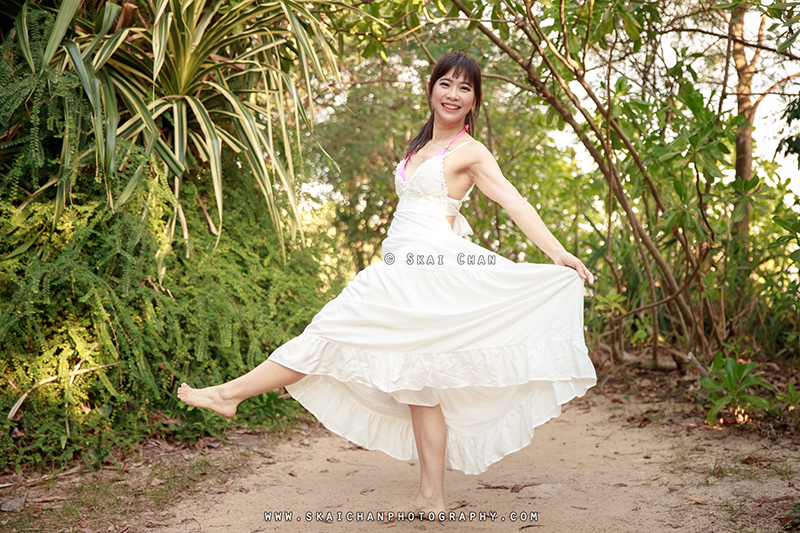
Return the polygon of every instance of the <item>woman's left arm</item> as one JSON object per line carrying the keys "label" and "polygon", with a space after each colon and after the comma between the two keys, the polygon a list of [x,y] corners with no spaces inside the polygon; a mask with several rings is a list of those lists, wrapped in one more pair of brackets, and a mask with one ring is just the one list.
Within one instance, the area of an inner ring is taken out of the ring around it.
{"label": "woman's left arm", "polygon": [[535,209],[504,176],[492,154],[482,144],[478,143],[480,148],[471,152],[472,157],[465,169],[476,186],[489,198],[502,206],[529,239],[554,261],[556,265],[566,266],[574,269],[582,279],[587,279],[593,284],[594,277],[578,258],[568,252],[548,229]]}

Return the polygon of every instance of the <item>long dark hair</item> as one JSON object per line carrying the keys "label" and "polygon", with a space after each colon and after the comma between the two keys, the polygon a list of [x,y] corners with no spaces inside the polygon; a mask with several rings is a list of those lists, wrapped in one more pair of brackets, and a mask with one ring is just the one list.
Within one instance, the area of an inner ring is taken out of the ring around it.
{"label": "long dark hair", "polygon": [[430,141],[432,137],[434,122],[434,116],[430,99],[432,90],[436,82],[454,68],[454,75],[460,77],[463,73],[472,86],[475,96],[474,107],[465,115],[464,124],[469,126],[468,132],[475,137],[475,120],[480,109],[482,90],[480,68],[475,60],[462,52],[458,51],[446,54],[435,65],[432,72],[427,90],[427,97],[430,114],[428,120],[422,127],[416,137],[412,139],[407,149],[406,158]]}

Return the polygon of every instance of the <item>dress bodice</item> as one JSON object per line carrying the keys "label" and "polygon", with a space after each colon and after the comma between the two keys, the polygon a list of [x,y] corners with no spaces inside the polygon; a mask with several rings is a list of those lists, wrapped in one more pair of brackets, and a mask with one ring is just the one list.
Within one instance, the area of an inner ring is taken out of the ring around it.
{"label": "dress bodice", "polygon": [[395,172],[395,185],[399,198],[397,212],[404,211],[442,218],[449,216],[456,216],[453,225],[453,231],[460,236],[465,237],[472,234],[472,230],[465,218],[460,212],[461,205],[468,197],[473,187],[472,185],[462,199],[451,198],[448,194],[447,186],[444,177],[444,155],[437,154],[422,163],[411,176],[404,180],[402,169],[407,160],[400,161]]}

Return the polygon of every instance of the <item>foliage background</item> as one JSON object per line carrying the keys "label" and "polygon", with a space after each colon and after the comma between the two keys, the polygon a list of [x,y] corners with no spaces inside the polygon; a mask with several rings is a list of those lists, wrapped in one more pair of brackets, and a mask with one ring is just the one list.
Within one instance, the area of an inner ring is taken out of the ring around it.
{"label": "foliage background", "polygon": [[[129,447],[148,434],[194,439],[206,432],[216,433],[229,424],[224,419],[184,407],[173,394],[182,380],[198,387],[231,379],[261,362],[275,348],[300,333],[323,304],[341,290],[347,274],[325,257],[338,255],[324,222],[325,211],[306,217],[305,247],[300,240],[283,239],[249,169],[232,150],[222,151],[227,225],[218,245],[208,214],[217,194],[210,165],[198,165],[180,189],[181,215],[193,230],[186,239],[173,239],[178,201],[175,176],[137,141],[116,140],[122,165],[112,173],[100,174],[95,157],[95,137],[91,136],[94,110],[74,71],[40,61],[57,20],[44,10],[32,10],[28,21],[36,72],[27,65],[13,30],[0,48],[1,69],[0,108],[4,123],[3,176],[0,210],[0,291],[0,411],[4,412],[0,446],[0,470],[35,465],[53,467],[78,457],[91,466],[99,465],[112,447]],[[270,425],[289,412],[289,404],[274,391],[242,406],[236,424]],[[119,198],[140,168],[144,170],[140,186],[112,211],[106,199]],[[289,197],[276,195],[274,211],[288,220],[293,209]],[[59,207],[60,185],[69,179],[68,201]],[[59,186],[42,188],[54,173]],[[168,129],[171,123],[160,117],[159,127]]]}
{"label": "foliage background", "polygon": [[[800,355],[799,281],[800,203],[771,161],[753,156],[749,175],[737,167],[748,111],[726,103],[739,96],[719,90],[736,69],[734,12],[745,8],[772,21],[768,34],[780,44],[766,51],[775,80],[758,70],[766,85],[800,70],[789,29],[796,5],[788,2],[782,11],[740,1],[714,9],[694,3],[624,4],[608,2],[539,4],[529,13],[522,2],[357,2],[368,15],[336,2],[316,2],[310,13],[327,33],[305,51],[336,50],[341,86],[329,70],[311,68],[291,37],[275,58],[287,84],[282,90],[258,76],[244,77],[237,62],[222,56],[212,75],[254,113],[248,116],[218,94],[204,100],[215,126],[186,116],[187,94],[169,94],[164,77],[181,71],[167,68],[150,88],[146,82],[170,29],[157,3],[136,3],[92,17],[87,4],[68,0],[59,6],[76,10],[75,22],[60,23],[52,4],[28,4],[30,61],[18,39],[20,3],[1,18],[0,73],[0,413],[10,413],[0,434],[0,470],[59,465],[76,458],[97,466],[114,446],[132,446],[146,434],[191,439],[228,426],[219,416],[183,408],[172,393],[181,380],[197,386],[228,380],[255,366],[280,344],[300,333],[317,311],[357,272],[376,261],[396,203],[392,172],[428,111],[422,91],[433,60],[456,48],[476,57],[484,71],[484,102],[475,136],[495,153],[505,175],[532,203],[561,242],[601,276],[586,297],[587,340],[601,374],[633,364],[686,373],[703,364],[724,382],[724,370],[754,359],[795,366]],[[462,208],[475,232],[471,239],[515,261],[546,261],[501,208],[476,191]],[[151,95],[152,127],[145,125],[144,109],[109,88],[103,69],[119,68],[130,56],[100,66],[77,59],[76,50],[96,58],[113,48],[115,36],[123,43],[141,42],[146,65],[136,79]],[[290,404],[273,392],[243,403],[233,424],[269,425],[289,413]],[[575,149],[553,140],[571,127],[583,135],[584,148],[596,150],[593,170],[583,171]],[[797,406],[795,388],[780,382],[772,405]],[[718,35],[704,52],[685,25]],[[570,87],[583,76],[586,83],[582,97],[572,99],[559,80]],[[44,60],[59,24],[65,37],[48,62]],[[219,237],[214,205],[225,205],[224,233]],[[145,28],[145,39],[128,36],[133,27]],[[675,62],[665,61],[663,46],[673,49]],[[230,50],[247,55],[247,42]],[[784,118],[796,120],[796,103]],[[519,63],[514,49],[532,60]],[[314,36],[314,23],[300,24]],[[795,370],[785,380],[798,382]]]}

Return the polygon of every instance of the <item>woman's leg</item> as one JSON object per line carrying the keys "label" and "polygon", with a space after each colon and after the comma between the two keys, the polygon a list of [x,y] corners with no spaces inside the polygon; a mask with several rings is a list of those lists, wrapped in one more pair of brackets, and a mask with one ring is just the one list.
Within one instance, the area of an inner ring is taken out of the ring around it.
{"label": "woman's leg", "polygon": [[194,389],[184,383],[179,387],[177,394],[178,398],[188,405],[210,409],[219,414],[226,417],[231,417],[235,415],[238,404],[245,399],[294,383],[306,376],[302,373],[297,372],[268,359],[246,374],[223,384],[200,389]]}
{"label": "woman's leg", "polygon": [[409,405],[411,411],[414,434],[420,462],[420,488],[417,496],[411,503],[414,511],[446,511],[443,493],[444,471],[446,440],[446,428],[445,421],[440,404],[432,407]]}

